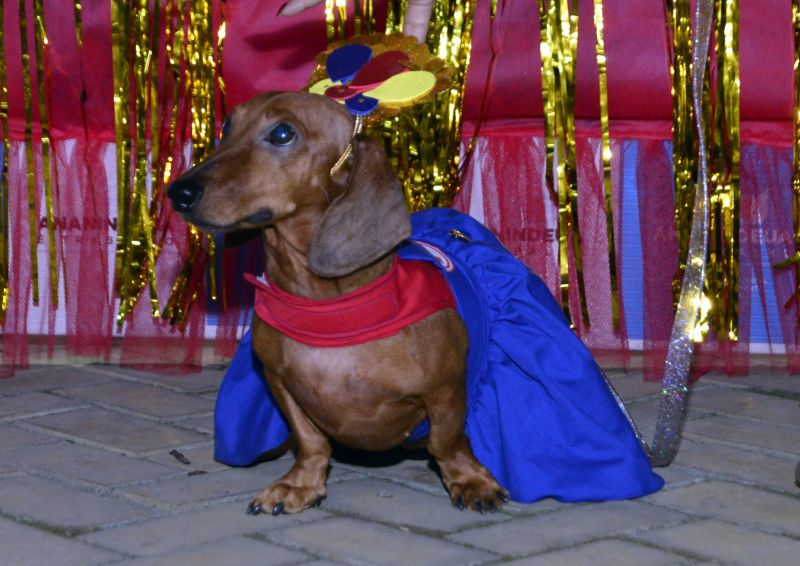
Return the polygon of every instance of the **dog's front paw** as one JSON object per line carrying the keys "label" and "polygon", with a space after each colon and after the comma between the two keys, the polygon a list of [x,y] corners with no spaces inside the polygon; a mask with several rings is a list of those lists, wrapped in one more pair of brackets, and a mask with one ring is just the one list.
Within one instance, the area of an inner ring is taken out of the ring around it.
{"label": "dog's front paw", "polygon": [[458,483],[454,483],[449,486],[449,494],[452,502],[459,510],[468,509],[482,513],[487,512],[494,512],[502,508],[504,503],[509,502],[509,496],[508,492],[493,481],[487,482],[478,482],[472,481],[464,484]]}
{"label": "dog's front paw", "polygon": [[459,510],[468,509],[480,512],[494,512],[502,508],[504,503],[509,503],[509,492],[501,487],[488,471],[478,464],[476,468],[467,473],[462,470],[457,476],[445,482],[452,502]]}
{"label": "dog's front paw", "polygon": [[502,508],[510,499],[509,492],[498,483],[489,470],[476,460],[467,446],[467,447],[450,455],[446,458],[437,459],[442,478],[452,502],[459,510],[468,509],[482,513],[487,512],[494,512]]}
{"label": "dog's front paw", "polygon": [[292,485],[284,481],[280,480],[267,487],[251,501],[247,508],[246,513],[250,515],[257,515],[263,513],[270,513],[275,516],[286,513],[296,513],[311,507],[319,506],[326,495],[326,491],[324,485],[320,487],[308,487]]}

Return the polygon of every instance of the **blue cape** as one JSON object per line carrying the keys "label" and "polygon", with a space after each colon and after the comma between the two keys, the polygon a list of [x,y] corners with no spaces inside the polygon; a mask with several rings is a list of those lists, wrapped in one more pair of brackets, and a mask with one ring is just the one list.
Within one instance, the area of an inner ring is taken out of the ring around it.
{"label": "blue cape", "polygon": [[[450,209],[432,209],[411,215],[412,237],[398,248],[400,257],[431,262],[440,267],[451,286],[470,338],[467,366],[467,410],[465,430],[475,456],[509,492],[514,501],[529,502],[548,497],[570,502],[633,498],[655,492],[664,482],[653,472],[638,439],[593,357],[569,327],[562,311],[543,282],[511,255],[487,229],[470,217]],[[215,460],[234,466],[251,465],[264,453],[283,444],[290,432],[261,374],[263,368],[252,349],[249,331],[243,338],[222,383],[215,410]],[[425,436],[429,428],[426,420],[412,434],[411,441]]]}

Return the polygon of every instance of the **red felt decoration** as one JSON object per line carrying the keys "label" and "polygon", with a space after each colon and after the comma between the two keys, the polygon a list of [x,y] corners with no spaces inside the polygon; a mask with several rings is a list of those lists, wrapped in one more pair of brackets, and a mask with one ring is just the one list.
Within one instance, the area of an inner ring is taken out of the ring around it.
{"label": "red felt decoration", "polygon": [[400,51],[387,51],[375,57],[365,64],[356,74],[350,86],[361,91],[370,90],[378,86],[389,78],[395,75],[410,70],[401,63],[409,61],[408,55]]}

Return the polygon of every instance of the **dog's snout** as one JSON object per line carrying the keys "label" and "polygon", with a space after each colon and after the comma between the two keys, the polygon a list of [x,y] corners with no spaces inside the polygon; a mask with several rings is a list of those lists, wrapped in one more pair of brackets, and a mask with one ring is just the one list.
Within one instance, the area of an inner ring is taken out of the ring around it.
{"label": "dog's snout", "polygon": [[186,213],[191,211],[199,202],[203,194],[203,186],[195,181],[189,180],[178,180],[169,186],[167,193],[173,204],[173,208],[180,213]]}

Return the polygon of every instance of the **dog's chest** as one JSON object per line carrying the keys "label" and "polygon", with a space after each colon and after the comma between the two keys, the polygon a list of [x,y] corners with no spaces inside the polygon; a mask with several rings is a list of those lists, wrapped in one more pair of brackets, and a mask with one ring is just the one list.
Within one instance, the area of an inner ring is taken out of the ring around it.
{"label": "dog's chest", "polygon": [[347,444],[375,449],[397,445],[426,416],[421,399],[444,384],[464,382],[466,343],[451,340],[459,335],[450,328],[453,317],[461,324],[452,311],[441,311],[391,337],[362,344],[338,348],[322,348],[305,345],[290,339],[265,324],[255,323],[253,329],[254,343],[265,367],[266,378],[273,392],[279,387],[285,390],[304,413],[329,435]]}

